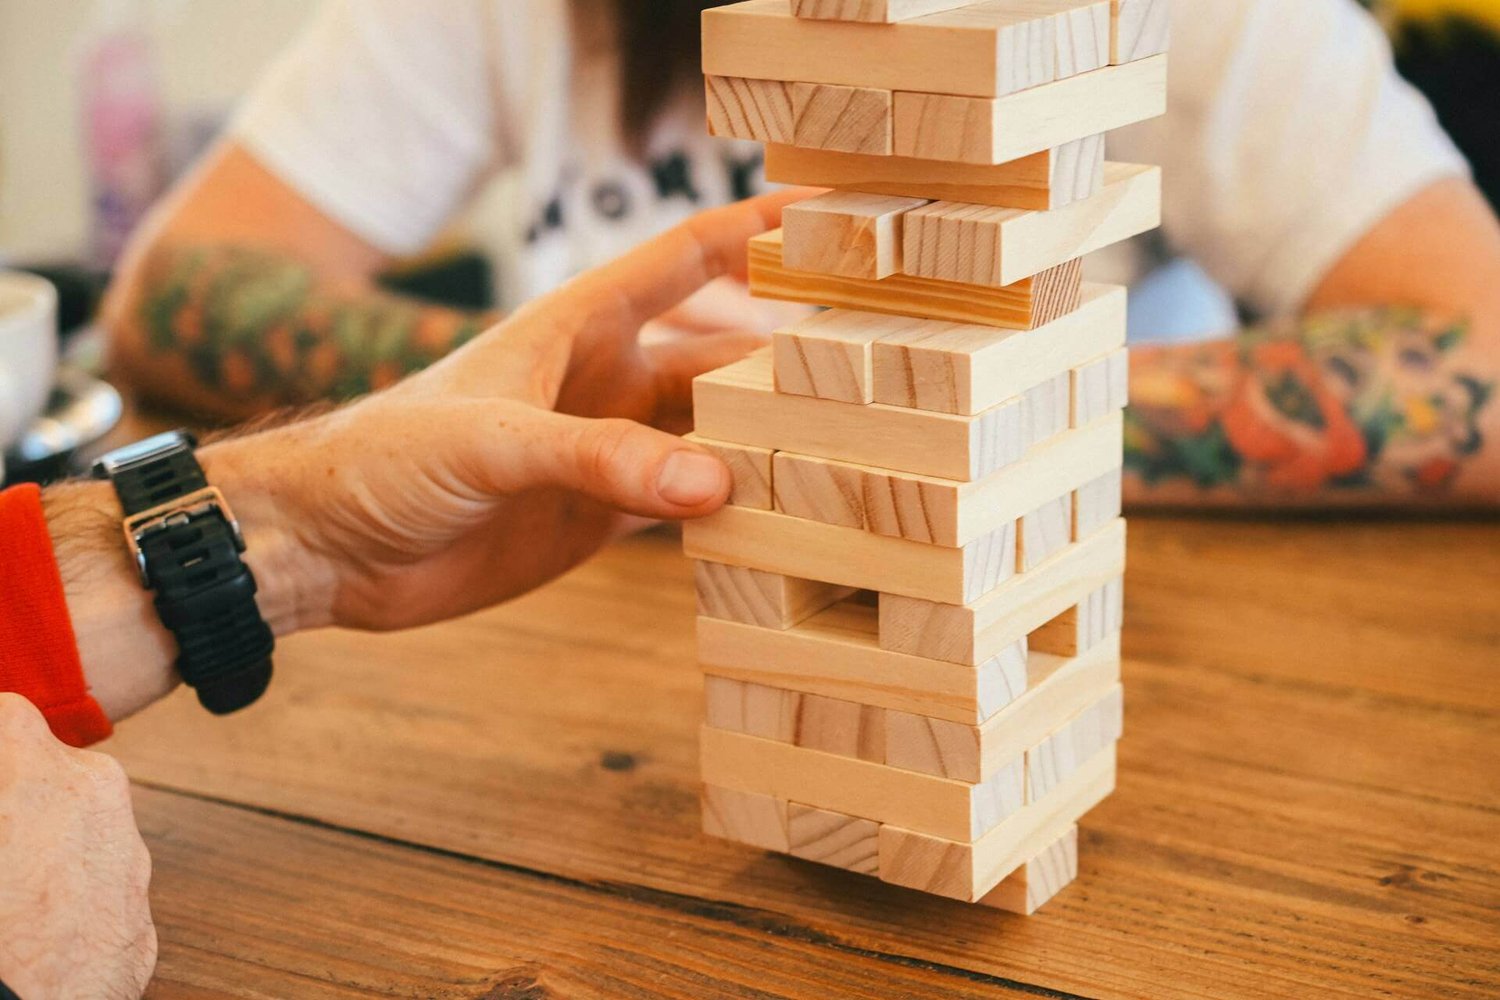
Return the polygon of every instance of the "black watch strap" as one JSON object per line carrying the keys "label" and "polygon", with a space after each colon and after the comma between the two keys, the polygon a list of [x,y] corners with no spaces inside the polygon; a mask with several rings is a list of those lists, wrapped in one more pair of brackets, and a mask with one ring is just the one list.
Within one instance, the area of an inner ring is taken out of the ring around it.
{"label": "black watch strap", "polygon": [[0,1000],[20,1000],[17,994],[12,990],[2,981],[0,981]]}
{"label": "black watch strap", "polygon": [[256,582],[240,555],[244,547],[224,499],[211,489],[193,452],[195,440],[183,432],[156,438],[102,458],[97,471],[110,478],[126,515],[127,537],[132,540],[143,583],[157,592],[153,602],[164,625],[173,633],[179,645],[178,671],[209,711],[222,715],[252,704],[269,686],[274,637],[255,605]]}

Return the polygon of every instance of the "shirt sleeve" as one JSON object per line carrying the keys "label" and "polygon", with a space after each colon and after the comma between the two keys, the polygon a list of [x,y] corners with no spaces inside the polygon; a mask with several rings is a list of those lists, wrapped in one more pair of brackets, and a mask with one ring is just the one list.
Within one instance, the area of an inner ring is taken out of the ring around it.
{"label": "shirt sleeve", "polygon": [[42,711],[55,735],[65,743],[81,747],[107,738],[112,732],[110,721],[88,690],[37,486],[23,485],[0,492],[0,691],[17,693],[29,699]]}
{"label": "shirt sleeve", "polygon": [[268,72],[240,108],[230,131],[261,163],[328,215],[387,253],[408,254],[423,249],[465,199],[484,170],[501,154],[494,127],[494,75],[488,49],[493,11],[483,0],[327,0],[295,43]]}
{"label": "shirt sleeve", "polygon": [[1428,102],[1396,73],[1387,39],[1373,18],[1351,0],[1193,0],[1174,4],[1168,115],[1111,135],[1111,158],[1163,163],[1165,170],[1164,227],[1169,238],[1239,298],[1269,315],[1296,312],[1331,267],[1374,225],[1422,188],[1439,179],[1469,174],[1466,162],[1436,120]]}

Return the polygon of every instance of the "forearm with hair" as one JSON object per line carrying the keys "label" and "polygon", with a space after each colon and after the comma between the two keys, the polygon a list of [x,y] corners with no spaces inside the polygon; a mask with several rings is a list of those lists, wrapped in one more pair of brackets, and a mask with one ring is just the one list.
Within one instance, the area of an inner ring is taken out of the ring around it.
{"label": "forearm with hair", "polygon": [[[336,289],[321,280],[311,267],[293,257],[235,246],[166,244],[152,249],[142,264],[127,323],[136,324],[136,342],[146,363],[174,357],[183,361],[196,388],[228,400],[236,412],[329,399],[346,399],[390,385],[405,375],[429,365],[479,333],[493,321],[493,315],[455,311],[370,288]],[[146,389],[171,396],[171,385],[148,376]]]}
{"label": "forearm with hair", "polygon": [[1497,366],[1494,355],[1477,349],[1469,322],[1445,320],[1419,310],[1384,308],[1324,313],[1280,324],[1246,330],[1231,339],[1194,345],[1150,346],[1133,350],[1126,434],[1127,500],[1138,504],[1245,506],[1397,506],[1442,503],[1494,505],[1500,497],[1500,483],[1494,480]]}

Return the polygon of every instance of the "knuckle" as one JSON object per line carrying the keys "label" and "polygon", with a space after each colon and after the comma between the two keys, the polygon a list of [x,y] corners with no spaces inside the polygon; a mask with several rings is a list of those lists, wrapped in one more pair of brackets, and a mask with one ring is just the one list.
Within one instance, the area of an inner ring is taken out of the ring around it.
{"label": "knuckle", "polygon": [[35,739],[50,732],[41,711],[28,699],[18,694],[10,693],[0,693],[0,734],[7,734],[15,738],[26,738]]}
{"label": "knuckle", "polygon": [[83,750],[76,753],[99,789],[114,796],[128,800],[130,793],[130,784],[128,774],[118,760],[106,754]]}
{"label": "knuckle", "polygon": [[626,420],[612,418],[592,421],[585,436],[584,464],[586,473],[593,479],[613,482],[629,474],[631,470],[631,452],[636,430],[635,425]]}

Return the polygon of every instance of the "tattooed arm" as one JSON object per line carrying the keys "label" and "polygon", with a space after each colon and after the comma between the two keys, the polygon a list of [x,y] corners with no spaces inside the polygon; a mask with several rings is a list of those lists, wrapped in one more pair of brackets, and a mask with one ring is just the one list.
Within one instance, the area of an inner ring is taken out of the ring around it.
{"label": "tattooed arm", "polygon": [[1137,348],[1132,352],[1131,399],[1126,428],[1126,500],[1137,505],[1206,506],[1500,506],[1500,228],[1482,198],[1466,182],[1444,181],[1417,195],[1367,234],[1334,268],[1311,298],[1307,315],[1204,344]]}

